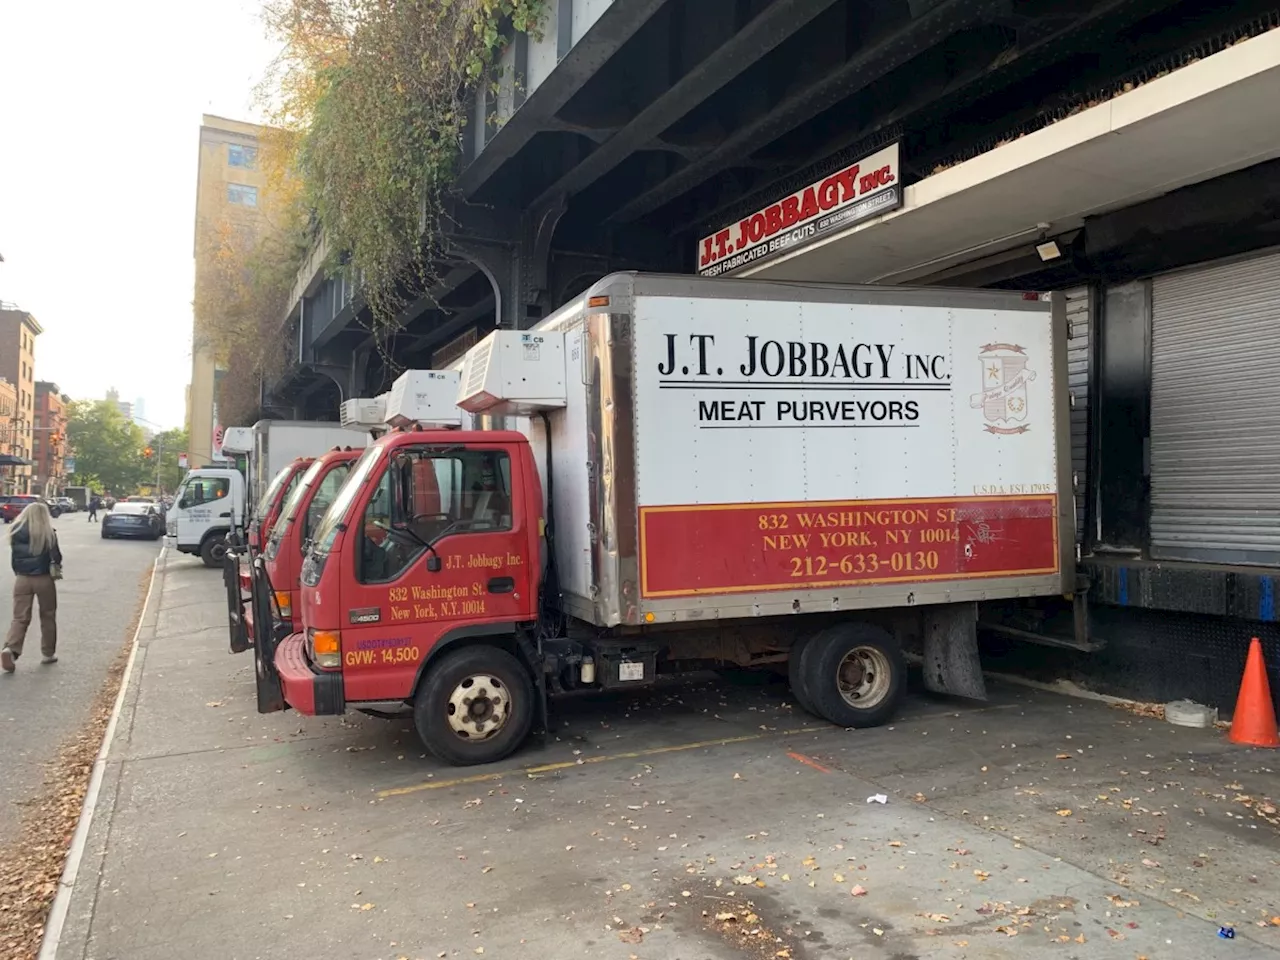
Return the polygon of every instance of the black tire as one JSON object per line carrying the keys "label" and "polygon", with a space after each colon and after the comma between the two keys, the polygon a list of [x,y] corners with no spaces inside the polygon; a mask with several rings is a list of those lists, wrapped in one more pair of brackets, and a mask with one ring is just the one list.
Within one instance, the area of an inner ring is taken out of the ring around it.
{"label": "black tire", "polygon": [[[496,762],[508,756],[522,744],[529,733],[534,713],[534,686],[527,670],[515,656],[496,646],[478,645],[444,654],[428,671],[414,699],[414,721],[419,737],[430,752],[442,761],[454,765],[471,765]],[[449,718],[455,714],[450,700],[469,681],[479,677],[487,678],[477,689],[486,692],[505,691],[509,711],[504,722],[484,738],[467,738],[455,731]]]}
{"label": "black tire", "polygon": [[[898,709],[906,691],[906,666],[899,644],[886,630],[868,623],[845,623],[831,626],[814,636],[802,659],[805,692],[811,697],[816,714],[831,722],[846,727],[862,728],[877,726],[888,721]],[[871,685],[860,696],[855,683]],[[858,696],[865,698],[864,703],[857,703]]]}
{"label": "black tire", "polygon": [[207,537],[202,541],[199,552],[200,557],[204,565],[209,568],[221,567],[225,558],[227,547],[225,536],[218,534]]}
{"label": "black tire", "polygon": [[804,654],[811,645],[815,635],[810,635],[800,639],[792,645],[788,659],[788,679],[791,691],[798,705],[807,712],[819,716],[807,688],[803,660]]}
{"label": "black tire", "polygon": [[110,537],[105,528],[103,528],[100,533],[101,539],[109,539]]}

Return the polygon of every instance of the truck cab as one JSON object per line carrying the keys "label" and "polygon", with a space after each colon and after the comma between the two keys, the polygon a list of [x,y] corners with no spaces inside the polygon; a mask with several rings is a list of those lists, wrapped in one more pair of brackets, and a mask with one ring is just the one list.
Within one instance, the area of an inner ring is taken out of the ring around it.
{"label": "truck cab", "polygon": [[175,495],[175,502],[166,517],[167,533],[175,538],[176,549],[180,552],[199,556],[207,567],[221,566],[226,556],[227,536],[236,524],[243,522],[246,499],[246,487],[243,475],[234,468],[210,467],[190,470]]}
{"label": "truck cab", "polygon": [[285,466],[274,476],[254,510],[247,528],[246,544],[233,547],[228,551],[225,562],[224,581],[227,591],[230,652],[237,653],[247,650],[254,643],[251,595],[252,585],[252,560],[260,551],[282,513],[284,503],[294,493],[303,474],[315,458],[299,457]]}
{"label": "truck cab", "polygon": [[[303,628],[287,636],[273,652],[258,644],[260,710],[269,705],[271,689],[278,690],[279,702],[307,714],[337,714],[349,707],[377,712],[412,706],[421,737],[443,760],[471,764],[511,750],[525,738],[533,718],[532,666],[522,651],[524,627],[537,619],[543,531],[541,482],[528,441],[522,434],[504,431],[410,430],[390,433],[366,450],[318,525],[301,571],[299,603]],[[263,698],[263,673],[267,674],[268,697]]]}
{"label": "truck cab", "polygon": [[278,515],[267,527],[265,540],[261,546],[264,561],[263,568],[273,594],[280,621],[291,633],[295,624],[294,614],[303,555],[325,512],[336,497],[361,451],[348,448],[334,450],[312,460],[293,486]]}

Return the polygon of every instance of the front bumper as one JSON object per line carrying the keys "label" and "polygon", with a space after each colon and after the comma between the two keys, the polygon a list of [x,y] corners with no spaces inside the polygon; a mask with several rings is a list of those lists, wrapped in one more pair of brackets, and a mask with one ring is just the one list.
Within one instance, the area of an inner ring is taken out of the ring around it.
{"label": "front bumper", "polygon": [[294,633],[280,642],[276,649],[274,661],[286,703],[300,713],[311,716],[342,715],[345,711],[345,704],[342,675],[340,671],[318,671],[312,667],[305,654],[305,633]]}

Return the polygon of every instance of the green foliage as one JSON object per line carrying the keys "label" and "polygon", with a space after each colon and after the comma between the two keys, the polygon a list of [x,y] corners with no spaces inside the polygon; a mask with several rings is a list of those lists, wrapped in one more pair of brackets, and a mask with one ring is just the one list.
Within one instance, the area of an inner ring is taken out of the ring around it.
{"label": "green foliage", "polygon": [[96,492],[103,489],[103,485],[101,480],[96,474],[77,471],[72,475],[68,481],[68,486],[83,486],[88,488],[92,492]]}
{"label": "green foliage", "polygon": [[431,283],[428,252],[439,248],[438,226],[443,196],[456,173],[470,92],[487,78],[513,31],[537,32],[547,0],[271,0],[267,0],[267,24],[285,44],[285,68],[275,90],[281,121],[299,130],[297,164],[304,199],[336,254],[330,267],[358,280],[377,327],[389,326],[407,299],[420,295]]}
{"label": "green foliage", "polygon": [[[91,476],[99,482],[96,488],[118,494],[132,493],[140,482],[146,482],[148,467],[141,454],[145,444],[141,428],[125,418],[112,402],[104,401],[75,401],[70,405],[67,428],[68,443],[75,456],[77,468],[76,479]],[[90,485],[85,482],[72,485]]]}

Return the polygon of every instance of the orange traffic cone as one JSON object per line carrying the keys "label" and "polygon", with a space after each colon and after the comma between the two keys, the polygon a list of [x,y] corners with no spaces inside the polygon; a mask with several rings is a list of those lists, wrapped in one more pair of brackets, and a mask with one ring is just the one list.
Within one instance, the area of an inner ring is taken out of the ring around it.
{"label": "orange traffic cone", "polygon": [[1255,637],[1251,641],[1243,676],[1228,739],[1238,744],[1262,747],[1280,747],[1280,738],[1260,641]]}

